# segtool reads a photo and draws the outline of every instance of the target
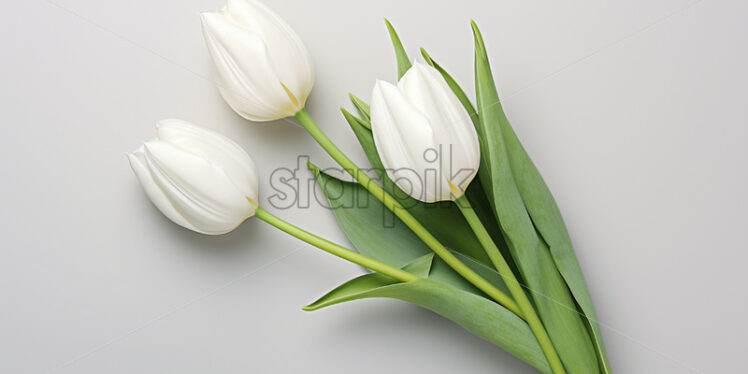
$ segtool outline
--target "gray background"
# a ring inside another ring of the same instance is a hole
[[[222,0],[106,1],[32,0],[0,2],[2,59],[0,95],[0,161],[2,206],[0,269],[0,373],[309,372],[481,372],[530,373],[532,368],[428,311],[392,300],[368,300],[307,314],[298,308],[341,282],[361,273],[361,269],[303,244],[254,219],[223,237],[204,237],[176,227],[160,215],[145,198],[123,155],[154,134],[153,123],[160,118],[179,117],[216,129],[244,145],[260,166],[263,202],[272,194],[267,180],[274,167],[295,167],[297,154],[304,153],[323,166],[334,165],[301,129],[288,121],[254,125],[239,118],[221,101],[212,82],[213,70],[201,37],[198,12],[222,7]],[[350,90],[367,99],[375,78],[394,79],[394,62],[381,17],[391,18],[412,55],[422,44],[468,88],[472,83],[472,42],[467,19],[475,17],[484,31],[506,112],[557,198],[566,219],[595,302],[613,366],[617,373],[739,372],[743,368],[748,335],[746,285],[746,139],[748,2],[727,0],[527,1],[349,1],[267,0],[303,37],[317,65],[317,83],[308,106],[330,136],[359,163],[366,160],[337,110]],[[332,240],[348,243],[329,211],[315,204],[309,209],[290,209],[276,213]]]

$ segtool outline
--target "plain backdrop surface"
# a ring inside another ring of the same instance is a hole
[[[325,254],[252,219],[223,237],[203,237],[175,226],[158,213],[139,187],[123,155],[154,135],[153,123],[160,118],[183,118],[227,134],[248,150],[260,168],[262,203],[273,193],[267,181],[277,167],[295,168],[300,153],[324,167],[335,165],[293,121],[253,124],[239,118],[221,100],[212,81],[213,70],[201,37],[198,13],[222,7],[219,0],[95,1],[72,0],[1,1],[0,138],[0,373],[258,373],[281,372],[378,373],[532,373],[534,369],[431,312],[394,300],[365,300],[307,314],[298,308],[363,270]],[[338,111],[350,90],[368,101],[375,78],[394,80],[395,64],[381,17],[392,20],[413,58],[421,44],[467,88],[472,86],[472,41],[468,20],[474,17],[484,33],[504,107],[516,131],[546,179],[563,212],[596,305],[612,365],[616,373],[735,373],[744,368],[748,323],[746,231],[748,59],[748,2],[736,0],[534,1],[433,1],[267,0],[301,35],[315,60],[317,81],[308,107],[326,132],[357,161],[365,165],[365,157]],[[313,202],[308,208],[271,209],[286,219],[337,242],[348,243],[329,211]]]

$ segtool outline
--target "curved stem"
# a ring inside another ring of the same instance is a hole
[[[482,291],[497,302],[523,319],[523,313],[513,299],[498,289],[475,272],[457,258],[443,245],[398,202],[388,193],[377,184],[338,148],[317,125],[304,108],[294,115],[300,123],[331,157],[351,175],[364,187],[390,210],[405,224],[428,246],[444,261],[465,279]]]
[[[377,272],[386,275],[403,282],[407,282],[421,279],[413,274],[363,255],[310,233],[296,226],[289,223],[270,213],[261,207],[257,207],[255,214],[256,217],[299,239],[315,246],[329,253]]]
[[[557,353],[554,348],[549,336],[542,323],[519,282],[488,232],[474,211],[466,196],[462,196],[455,201],[460,210],[497,270],[504,280],[512,296],[524,314],[525,319],[533,332],[549,362],[553,373],[565,373],[563,365]]]

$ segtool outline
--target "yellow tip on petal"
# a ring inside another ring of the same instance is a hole
[[[298,101],[294,94],[288,89],[286,85],[281,82],[281,85],[291,100],[294,106],[298,108],[300,106]]]
[[[453,184],[450,180],[447,180],[449,186],[452,192],[455,196],[460,196],[460,190],[455,186]]]

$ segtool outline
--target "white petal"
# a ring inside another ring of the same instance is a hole
[[[168,143],[160,141],[152,141],[145,144],[145,159],[155,182],[176,208],[188,221],[203,232],[214,234],[219,234],[228,232],[254,213],[255,208],[237,188],[222,168],[203,158],[182,150]]]
[[[247,29],[260,34],[268,47],[270,58],[281,82],[285,85],[298,101],[297,110],[302,108],[312,88],[314,80],[313,68],[309,54],[300,38],[286,22],[270,9],[259,1],[247,0],[229,0],[226,10],[227,14]]]
[[[460,195],[477,173],[480,160],[480,151],[477,133],[467,112],[438,71],[433,67],[420,63],[414,63],[413,67],[403,76],[399,83],[399,87],[409,102],[428,118],[434,132],[435,141],[442,148],[442,174],[448,179],[457,175],[458,171],[462,170],[471,172],[467,179],[462,172],[458,180],[451,181],[461,190]]]
[[[215,165],[220,165],[224,170],[229,178],[243,195],[256,205],[258,200],[258,178],[256,168],[252,159],[240,146],[230,139],[218,133],[207,130],[183,120],[175,119],[168,119],[157,122],[159,140],[167,142],[183,150],[208,160]]]
[[[427,118],[409,104],[397,87],[386,82],[378,81],[373,91],[372,98],[371,112],[373,137],[380,156],[389,176],[402,190],[418,200],[428,202],[437,201],[441,196],[441,185],[434,178],[438,170],[439,165],[427,157],[428,153],[438,151],[435,144],[433,132]]]
[[[158,209],[168,218],[175,223],[181,226],[194,231],[201,232],[200,230],[186,220],[176,209],[168,199],[161,189],[156,185],[146,165],[142,145],[136,152],[127,155],[130,165],[144,190],[149,198]]]
[[[284,89],[276,70],[268,54],[267,46],[260,35],[245,29],[227,19],[224,15],[216,13],[204,13],[202,16],[205,39],[218,71],[220,83],[219,89],[223,97],[236,112],[248,119],[258,121],[266,121],[291,116],[298,110]]]

